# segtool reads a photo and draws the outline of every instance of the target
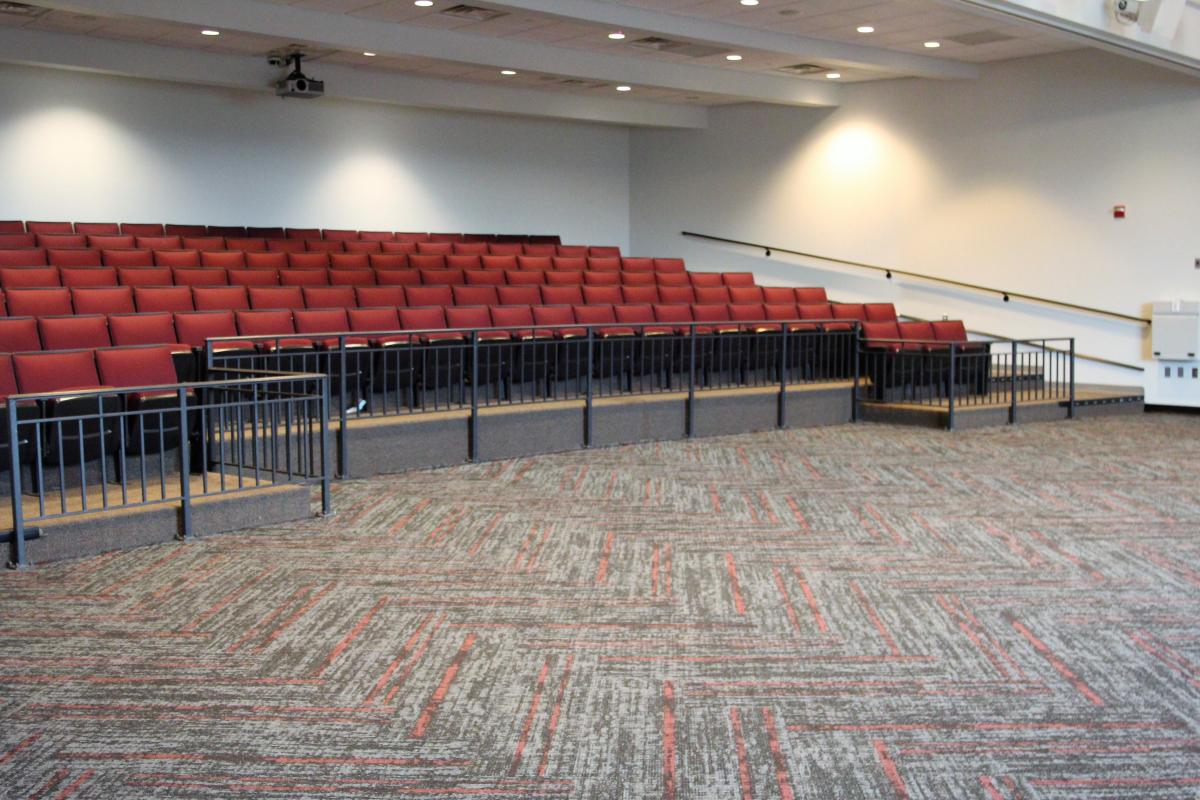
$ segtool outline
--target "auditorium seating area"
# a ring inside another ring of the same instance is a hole
[[[198,376],[197,361],[186,354],[203,348],[207,338],[396,330],[471,329],[533,325],[613,324],[596,330],[599,335],[683,333],[694,323],[705,323],[698,333],[780,329],[767,321],[790,322],[789,330],[848,330],[861,323],[866,346],[888,350],[927,349],[939,342],[967,342],[963,323],[898,322],[892,304],[831,304],[823,288],[759,287],[749,272],[689,272],[681,258],[623,257],[617,247],[560,244],[557,237],[151,224],[0,221],[0,354],[155,345],[172,351],[180,380]],[[289,346],[322,346],[322,339],[289,339]],[[17,381],[12,391],[35,391]]]

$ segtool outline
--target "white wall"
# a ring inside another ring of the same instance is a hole
[[[1200,81],[1091,50],[989,65],[980,81],[942,82],[912,80],[848,86],[842,106],[832,111],[742,105],[713,111],[707,132],[634,131],[632,142],[632,250],[639,254],[682,254],[693,269],[753,268],[764,282],[826,285],[837,299],[893,299],[903,312],[927,317],[961,316],[978,329],[1012,336],[1076,335],[1081,352],[1138,362],[1149,353],[1138,327],[1015,303],[837,269],[807,268],[805,259],[764,259],[745,250],[721,248],[682,238],[679,231],[690,230],[947,277],[1144,316],[1151,300],[1200,296],[1200,274],[1192,266],[1200,247]],[[1086,379],[1140,383],[1138,372],[1089,370]],[[1110,207],[1127,203],[1129,218],[1115,222]]]
[[[561,234],[565,242],[628,244],[628,132],[620,127],[408,109],[342,101],[285,101],[263,94],[23,67],[0,66],[0,219],[50,219],[307,226],[340,228]]]

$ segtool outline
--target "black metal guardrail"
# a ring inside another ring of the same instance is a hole
[[[774,246],[689,231],[681,231],[683,236],[747,247],[763,251],[768,258],[772,253],[777,252],[883,273],[890,280],[895,274],[978,292],[1000,296],[1006,303],[1014,298],[1143,325],[1151,325],[1151,319],[1039,296],[920,273]],[[1109,362],[1119,366],[1126,366],[1115,362]]]
[[[538,326],[534,328],[453,329],[255,336],[208,340],[205,361],[210,368],[237,365],[283,371],[321,372],[330,376],[332,404],[342,426],[353,418],[399,416],[451,410],[470,410],[470,455],[478,459],[478,413],[481,408],[574,400],[585,403],[585,446],[592,444],[592,403],[602,398],[687,392],[686,434],[692,436],[696,393],[720,389],[779,386],[781,425],[786,417],[785,389],[790,385],[855,378],[858,323],[854,320],[742,320],[715,322]],[[339,463],[345,466],[345,436],[339,437]]]
[[[329,424],[329,382],[325,373],[283,374],[278,372],[217,368],[205,382],[13,395],[7,399],[7,422],[0,448],[7,448],[12,515],[10,567],[27,567],[26,542],[32,527],[42,522],[101,511],[169,503],[181,505],[182,538],[192,537],[192,504],[196,499],[298,482],[321,484],[323,513],[331,512]]]
[[[945,408],[947,412],[947,428],[954,429],[956,412],[961,408],[984,406],[1009,406],[1009,423],[1017,422],[1018,407],[1023,403],[1058,401],[1066,403],[1068,418],[1074,418],[1076,401],[1075,366],[1075,340],[1070,338],[957,343],[895,339],[863,339],[859,352],[859,369],[863,382],[859,396],[867,401]]]

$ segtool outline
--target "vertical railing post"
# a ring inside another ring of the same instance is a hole
[[[696,344],[697,332],[696,325],[692,323],[689,327],[689,346],[690,350],[689,365],[689,378],[685,425],[685,435],[689,438],[694,437],[695,425],[694,426],[695,408],[696,362],[697,348]]]
[[[330,381],[326,374],[320,378],[319,383],[321,391],[320,398],[320,429],[321,467],[322,515],[327,516],[332,513],[331,472],[331,463],[332,449],[329,445],[329,429]]]
[[[957,345],[952,342],[949,349],[948,421],[948,429],[952,431],[955,429],[955,400],[957,380],[957,362],[956,357]]]
[[[190,442],[188,438],[188,394],[186,389],[181,387],[177,391],[179,403],[180,449],[180,477],[182,540],[187,541],[194,537],[192,518],[190,473]]]
[[[18,430],[17,403],[11,400],[7,404],[7,424],[9,436],[10,460],[10,483],[13,525],[10,552],[11,556],[8,566],[14,569],[24,569],[29,567],[26,555],[22,496],[19,434]],[[34,427],[34,430],[40,433],[40,427]]]
[[[856,321],[854,329],[852,346],[854,351],[852,360],[853,364],[853,376],[851,422],[858,422],[859,416],[860,376],[861,372],[860,361],[862,357],[861,327]]]
[[[1068,418],[1072,420],[1075,416],[1076,398],[1075,367],[1075,338],[1071,337],[1069,341],[1069,391]]]
[[[347,457],[347,438],[348,410],[347,405],[349,401],[347,389],[347,366],[346,337],[343,335],[338,337],[338,354],[340,366],[339,370],[340,376],[339,427],[337,434],[338,472],[343,479],[349,477]],[[358,408],[356,403],[356,413]]]
[[[1017,376],[1018,343],[1014,340],[1011,347],[1010,378],[1010,424],[1017,425],[1018,413]]]
[[[592,445],[594,432],[593,405],[594,342],[594,329],[589,326],[587,330],[586,386],[584,447],[589,449]]]
[[[479,357],[479,335],[477,330],[472,330],[470,343],[471,349],[471,361],[470,428],[469,457],[472,462],[478,462],[480,457],[479,448],[479,418],[478,395]]]
[[[788,340],[788,326],[786,321],[781,324],[780,333],[782,342],[779,349],[780,365],[780,387],[778,405],[777,428],[786,428],[787,420],[787,390],[788,352],[787,346]]]

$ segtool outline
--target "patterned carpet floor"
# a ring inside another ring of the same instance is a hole
[[[866,425],[642,445],[466,466],[339,484],[334,517],[0,574],[0,796],[16,798],[786,798],[1197,798],[1200,784],[1200,417],[1160,414],[949,433]]]

